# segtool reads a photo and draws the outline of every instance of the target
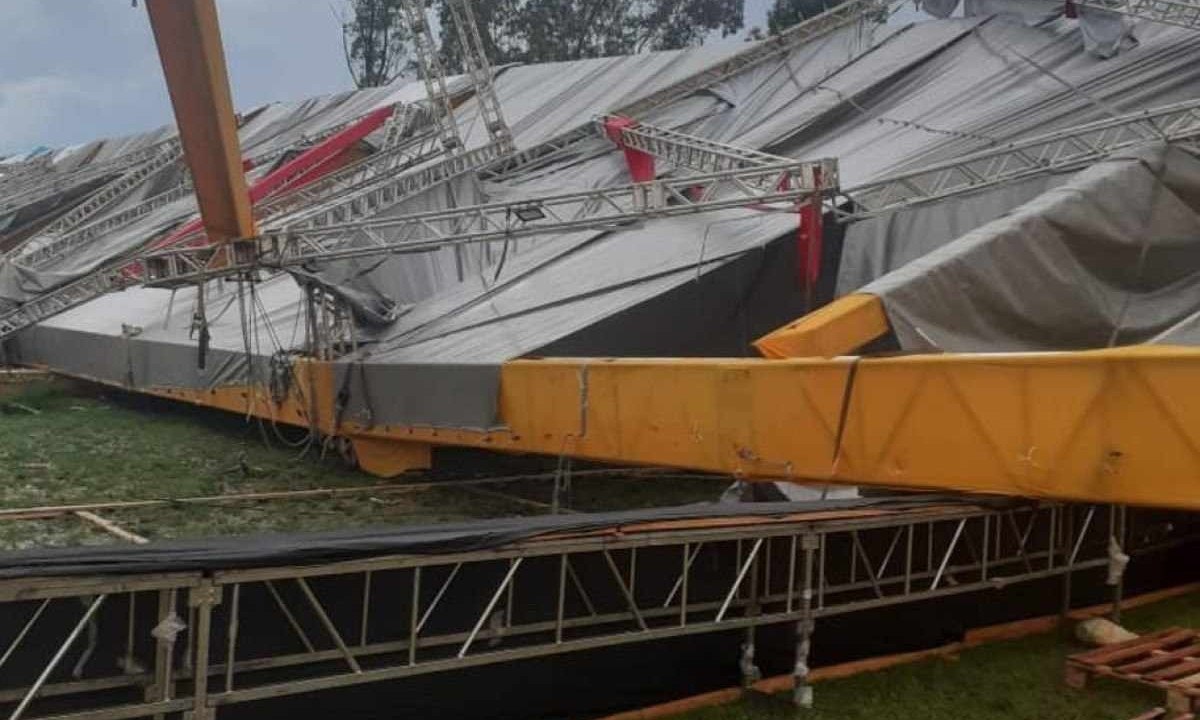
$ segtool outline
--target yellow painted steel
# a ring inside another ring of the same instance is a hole
[[[763,356],[771,358],[806,357],[832,357],[851,354],[889,331],[889,323],[882,303],[878,297],[870,294],[852,294],[843,297],[767,335],[755,342],[755,346]]]
[[[192,174],[200,212],[210,241],[218,242],[254,236],[255,230],[242,164],[236,124],[216,9],[213,0],[147,0],[146,5],[167,83],[186,160]]]
[[[456,445],[570,456],[624,463],[658,464],[738,475],[754,479],[791,479],[916,489],[945,490],[1200,510],[1200,349],[1139,347],[1090,352],[779,360],[651,360],[559,359],[513,361],[502,367],[500,407],[506,428],[491,432],[427,427],[332,425],[334,387],[328,366],[308,362],[299,367],[300,382],[322,428],[349,436],[371,454],[372,470],[386,475],[428,463],[417,445]],[[167,395],[243,412],[252,398],[256,413],[303,425],[312,414],[294,400],[276,408],[261,391],[226,389],[217,391],[162,391]],[[385,449],[387,441],[404,443],[389,463]]]

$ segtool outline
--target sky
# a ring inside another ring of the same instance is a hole
[[[171,109],[144,7],[131,8],[131,0],[0,0],[0,156],[43,146],[60,147],[89,140],[144,131],[171,122]],[[344,0],[217,0],[236,108],[244,110],[267,102],[293,100],[349,89],[352,85],[343,60],[340,28],[333,12]],[[746,26],[764,26],[768,0],[746,0]]]

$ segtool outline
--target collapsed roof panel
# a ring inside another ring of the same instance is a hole
[[[918,352],[968,352],[1087,349],[1151,342],[1200,345],[1194,322],[1200,290],[1200,157],[1182,149],[1157,146],[1118,156],[1085,170],[1060,187],[1047,191],[1013,211],[876,280],[860,290],[881,297],[902,349]]]
[[[837,157],[844,186],[1124,111],[1197,95],[1200,84],[1200,47],[1184,29],[1145,28],[1139,47],[1105,63],[1084,53],[1068,20],[1032,29],[1000,17],[932,21],[906,29],[855,24],[793,49],[787,56],[728,77],[708,91],[663,104],[641,119],[719,140],[800,158]],[[573,233],[443,247],[424,253],[332,262],[306,268],[324,281],[394,302],[401,308],[397,321],[383,328],[361,324],[355,333],[362,346],[339,363],[351,412],[369,411],[385,422],[480,427],[494,423],[498,367],[507,360],[558,347],[603,348],[603,334],[614,332],[613,319],[657,304],[671,308],[680,288],[697,286],[737,306],[737,290],[705,282],[717,271],[794,241],[795,215],[738,209]],[[248,382],[277,351],[294,351],[303,345],[303,292],[286,274],[258,282],[252,297],[241,297],[233,283],[209,282],[202,301],[194,289],[135,289],[103,297],[26,331],[14,344],[20,358],[139,388],[172,387],[202,388]],[[495,84],[520,150],[530,149],[733,54],[739,46],[719,44],[682,52],[505,68]],[[850,228],[848,260],[866,268],[845,283],[867,282],[1039,195],[1061,178],[1005,186],[986,198],[959,198],[905,213],[926,213],[907,225],[888,217]],[[628,182],[619,152],[598,135],[529,173],[478,180],[465,172],[398,199],[375,218]],[[241,132],[247,156],[274,153],[393,103],[420,100],[424,89],[413,83],[264,108],[250,115]],[[127,252],[194,212],[188,200],[137,222],[44,269],[12,268],[5,289],[16,299]],[[468,148],[481,148],[488,139],[469,97],[457,109]],[[191,317],[202,306],[210,331],[203,369]],[[800,290],[785,273],[778,277],[780,303],[796,302]],[[886,227],[878,254],[862,250],[862,237]],[[893,236],[931,229],[923,244],[896,245]],[[102,347],[113,358],[88,364],[81,349]],[[619,346],[636,354],[633,338],[654,339],[641,327]],[[439,160],[422,160],[404,172],[427,170]],[[346,231],[351,241],[370,240],[360,228]],[[249,343],[242,320],[253,324]]]

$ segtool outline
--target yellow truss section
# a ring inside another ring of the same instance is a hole
[[[313,363],[300,371],[317,392],[304,410],[293,401],[276,407],[263,394],[234,389],[204,392],[163,391],[168,395],[245,412],[249,403],[257,414],[303,425],[315,411],[320,426],[352,438],[366,469],[386,475],[427,464],[429,445],[455,445],[569,456],[616,462],[667,465],[758,479],[790,479],[915,489],[944,490],[1200,510],[1200,349],[1148,346],[1088,352],[775,360],[654,360],[557,359],[512,361],[502,368],[500,406],[505,428],[490,432],[426,427],[331,425],[333,388],[330,366]]]

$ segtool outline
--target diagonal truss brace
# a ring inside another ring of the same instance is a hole
[[[1075,170],[1100,160],[1118,151],[1153,141],[1182,142],[1200,138],[1200,101],[1189,101],[1152,109],[1016,142],[918,170],[904,173],[844,190],[829,206],[840,220],[855,220],[1042,174]]]

